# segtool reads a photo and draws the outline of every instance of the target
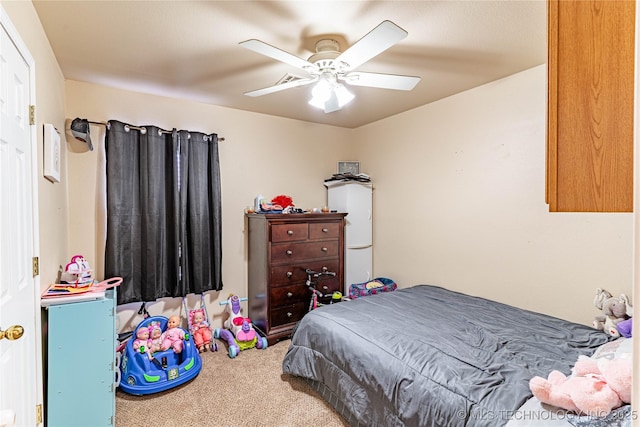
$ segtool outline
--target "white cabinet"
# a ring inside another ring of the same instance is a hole
[[[348,295],[348,288],[350,284],[365,282],[373,278],[372,243],[372,186],[371,182],[347,181],[329,181],[324,183],[328,190],[327,203],[330,209],[348,213],[345,219],[345,268],[344,293]]]

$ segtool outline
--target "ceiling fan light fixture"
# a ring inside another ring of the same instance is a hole
[[[346,105],[353,100],[355,96],[350,92],[348,91],[344,85],[340,84],[334,89],[334,91],[338,99],[338,101],[340,108],[341,108]]]
[[[328,100],[331,95],[332,89],[332,85],[326,78],[321,78],[316,85],[312,88],[312,100],[316,103],[323,103]]]
[[[325,79],[321,79],[312,90],[312,98],[308,103],[316,108],[323,109],[325,113],[327,113],[339,110],[354,99],[354,95],[350,92],[341,84],[333,84]]]
[[[325,104],[325,100],[320,100],[320,99],[316,97],[312,97],[311,100],[309,100],[308,104],[319,109],[324,109]]]

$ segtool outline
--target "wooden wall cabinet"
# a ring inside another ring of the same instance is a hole
[[[289,338],[297,322],[308,312],[311,292],[305,284],[307,277],[305,272],[307,268],[318,272],[324,269],[337,273],[335,277],[329,278],[325,277],[317,288],[325,295],[341,290],[344,279],[344,218],[347,213],[312,213],[310,214],[247,214],[248,228],[248,314],[254,325],[267,340],[270,346],[281,339]]]
[[[551,212],[633,212],[634,87],[635,1],[585,0],[548,0],[548,117],[547,140],[547,202]]]

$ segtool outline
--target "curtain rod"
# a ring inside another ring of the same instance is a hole
[[[141,131],[143,134],[146,133],[146,128],[142,127],[138,127],[130,125],[125,125],[124,127],[127,132],[131,129]],[[100,122],[92,121],[88,120],[87,122],[91,124],[104,126],[108,128],[110,123],[106,122]],[[172,133],[172,131],[162,130],[164,129],[160,129],[158,130],[159,134],[168,134]],[[225,141],[225,137],[218,137],[218,141],[223,142]]]

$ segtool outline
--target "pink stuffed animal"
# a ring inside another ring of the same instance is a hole
[[[569,378],[559,371],[552,371],[547,379],[535,377],[530,380],[530,388],[535,397],[542,402],[580,414],[599,417],[606,416],[613,409],[631,401],[631,384],[632,360],[623,358],[611,360],[602,359],[598,361],[581,355],[572,370],[572,374]]]
[[[167,329],[162,334],[161,339],[162,343],[161,346],[161,350],[164,351],[172,347],[175,353],[180,353],[182,350],[185,333],[183,329],[179,327],[180,319],[178,316],[172,316],[168,318]]]

